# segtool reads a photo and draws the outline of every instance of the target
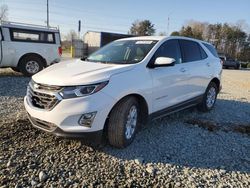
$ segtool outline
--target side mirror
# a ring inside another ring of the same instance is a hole
[[[164,57],[158,57],[155,62],[154,65],[154,67],[171,66],[174,66],[176,60],[172,58]]]

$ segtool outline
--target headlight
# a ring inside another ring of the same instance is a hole
[[[59,94],[65,99],[73,98],[77,97],[81,97],[93,94],[99,91],[105,87],[108,83],[108,81],[105,81],[105,82],[89,85],[77,86],[73,86],[65,87]]]

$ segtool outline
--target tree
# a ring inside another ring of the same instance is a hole
[[[207,41],[213,44],[219,52],[236,59],[244,61],[250,61],[249,57],[250,47],[250,41],[249,34],[246,33],[247,28],[249,28],[248,24],[243,20],[236,22],[236,24],[221,23],[211,24],[204,22],[200,22],[191,20],[186,23],[181,29],[182,30],[174,32],[170,35],[177,35],[195,38]]]
[[[67,33],[64,37],[64,41],[71,41],[75,39],[77,39],[77,34],[75,30],[70,30],[69,33]]]
[[[180,36],[180,32],[176,31],[172,32],[170,36]]]
[[[155,33],[154,24],[153,24],[148,20],[144,20],[142,21],[136,20],[132,25],[130,29],[129,33],[133,35],[146,36],[154,35]]]
[[[8,6],[6,5],[1,5],[0,10],[0,21],[7,21],[8,17]]]
[[[189,26],[185,27],[182,27],[181,31],[180,32],[180,33],[182,36],[194,38],[192,28]]]

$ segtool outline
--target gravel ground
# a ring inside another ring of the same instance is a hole
[[[28,120],[23,107],[23,99],[29,79],[15,73],[8,69],[0,69],[0,183],[0,187],[237,187],[250,187],[250,71],[238,70],[224,70],[223,75],[223,89],[219,96],[215,109],[208,113],[200,113],[195,108],[186,110],[149,123],[137,136],[132,145],[125,149],[115,149],[106,144],[92,147],[83,141],[59,138],[45,133],[32,127]]]

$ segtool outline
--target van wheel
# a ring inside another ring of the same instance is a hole
[[[201,111],[206,112],[210,111],[214,106],[216,102],[218,92],[218,88],[216,84],[213,82],[211,82],[208,86],[202,100],[202,102],[198,105],[198,109]]]
[[[135,97],[130,97],[122,100],[113,108],[110,114],[109,120],[108,123],[108,139],[110,144],[118,148],[123,148],[129,145],[134,139],[139,125],[140,115],[140,111],[139,104]]]
[[[11,67],[12,70],[16,72],[20,72],[20,70],[16,67]]]
[[[41,58],[37,56],[33,56],[33,55],[31,56],[27,56],[23,58],[22,59],[19,66],[20,67],[20,71],[26,76],[31,76],[37,73],[43,69],[44,67],[44,66],[43,62]]]

